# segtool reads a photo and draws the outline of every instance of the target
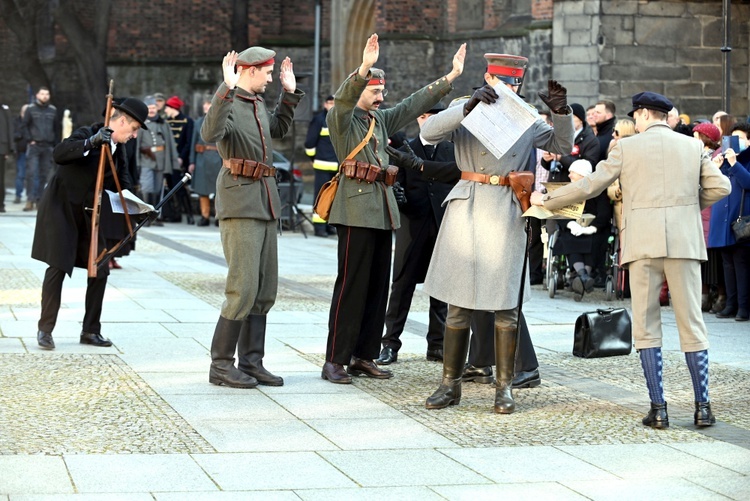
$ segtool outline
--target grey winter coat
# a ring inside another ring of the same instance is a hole
[[[461,179],[445,199],[446,211],[437,239],[424,287],[426,293],[449,304],[469,309],[490,311],[509,310],[517,307],[525,245],[524,221],[519,203],[510,187],[489,185]],[[454,142],[457,163],[460,170],[485,174],[506,176],[512,171],[525,171],[533,147],[556,153],[568,154],[573,147],[574,131],[572,115],[552,115],[554,129],[539,119],[527,130],[501,159],[496,159],[479,140],[460,124],[463,117],[463,102],[459,102],[449,109],[429,118],[420,131],[424,139],[432,143],[448,140]],[[527,272],[524,301],[530,298]]]

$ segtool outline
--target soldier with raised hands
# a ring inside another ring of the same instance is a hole
[[[251,47],[239,54],[233,51],[227,53],[222,62],[224,81],[217,90],[201,127],[203,141],[216,144],[224,165],[216,181],[215,206],[224,253],[228,266],[224,301],[212,342],[209,381],[214,384],[242,388],[252,388],[258,384],[281,386],[284,380],[268,371],[263,366],[267,314],[275,302],[278,286],[277,225],[281,207],[272,160],[273,150],[272,139],[282,138],[291,126],[295,108],[304,95],[297,87],[291,60],[287,57],[280,63],[281,94],[274,110],[270,112],[262,95],[272,80],[276,52],[262,47]],[[234,366],[235,349],[238,354],[238,366]]]

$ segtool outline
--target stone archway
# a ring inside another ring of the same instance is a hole
[[[347,76],[360,64],[364,45],[369,35],[376,31],[375,12],[376,0],[332,0],[331,9],[331,91],[334,92]]]

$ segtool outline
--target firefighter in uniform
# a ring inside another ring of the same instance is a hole
[[[338,170],[339,164],[331,141],[326,119],[328,112],[334,105],[334,96],[329,95],[324,102],[324,109],[315,114],[310,123],[304,146],[305,152],[312,160],[315,174],[314,189],[314,199],[316,199],[321,188],[325,183],[333,178]],[[325,238],[329,235],[335,235],[337,231],[315,212],[312,219],[316,236]]]

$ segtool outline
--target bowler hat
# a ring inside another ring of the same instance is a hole
[[[137,121],[140,125],[142,129],[147,129],[146,123],[145,123],[148,117],[148,108],[144,102],[138,99],[129,97],[117,101],[113,101],[112,106],[117,109],[125,113]]]
[[[255,46],[247,49],[240,53],[237,58],[236,65],[241,66],[266,66],[274,64],[274,59],[276,52],[259,46]]]
[[[639,109],[645,108],[665,113],[668,113],[674,107],[671,101],[664,96],[660,94],[648,91],[646,91],[634,95],[632,98],[633,109],[628,114],[628,116],[633,117],[634,113]]]
[[[483,55],[488,64],[486,72],[497,77],[504,82],[513,85],[520,85],[523,81],[524,74],[528,64],[528,58],[520,56],[505,54],[487,53]]]

